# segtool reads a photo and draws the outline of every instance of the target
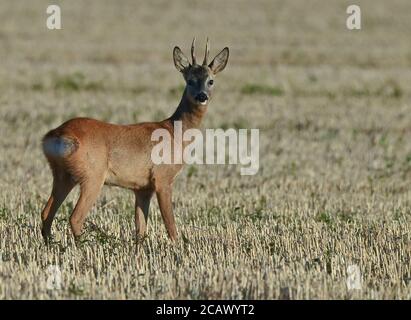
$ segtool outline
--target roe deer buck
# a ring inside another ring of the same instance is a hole
[[[103,184],[119,186],[133,190],[135,194],[135,222],[137,239],[142,239],[145,235],[151,197],[156,192],[160,210],[169,236],[174,241],[177,236],[174,217],[172,211],[172,184],[175,177],[182,168],[182,164],[167,164],[155,165],[151,158],[151,151],[156,142],[151,141],[151,133],[159,127],[168,130],[173,137],[174,121],[181,121],[183,130],[198,127],[206,111],[211,95],[215,75],[226,67],[230,50],[226,47],[208,64],[209,47],[208,38],[202,65],[197,64],[194,51],[195,38],[191,47],[192,64],[184,55],[178,46],[173,49],[174,66],[183,74],[186,84],[180,103],[172,116],[160,122],[151,122],[129,125],[115,125],[88,118],[77,118],[67,121],[59,127],[47,133],[43,139],[43,151],[50,165],[53,176],[53,185],[51,195],[41,215],[42,223],[42,235],[46,242],[50,239],[52,222],[58,209],[74,186],[80,184],[80,196],[70,218],[71,229],[76,240],[81,235],[84,222],[87,214],[97,199]]]

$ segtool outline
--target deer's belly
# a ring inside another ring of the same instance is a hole
[[[119,175],[113,172],[110,172],[107,176],[105,183],[106,185],[110,185],[117,186],[130,189],[134,189],[136,190],[146,188],[150,186],[150,179],[142,175],[140,176],[130,176],[126,177],[126,176]]]
[[[152,169],[152,163],[149,154],[138,152],[132,149],[122,148],[119,146],[118,148],[112,149],[109,155],[106,179],[105,184],[109,185],[113,185],[136,190],[149,187],[151,183]]]
[[[120,187],[138,190],[139,189],[148,188],[151,183],[151,177],[150,168],[129,165],[125,167],[120,168],[116,167],[110,167],[106,177],[105,184],[110,185],[118,186]]]

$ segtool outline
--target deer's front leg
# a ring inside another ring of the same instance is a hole
[[[153,191],[149,190],[144,190],[140,191],[135,191],[135,221],[137,240],[138,241],[142,240],[146,234],[148,218],[150,201],[153,193]]]
[[[159,188],[156,192],[157,197],[162,217],[166,227],[169,236],[172,241],[176,240],[177,234],[174,217],[172,210],[172,196],[171,187],[167,186],[168,187]]]

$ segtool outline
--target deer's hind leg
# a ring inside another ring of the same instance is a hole
[[[42,226],[41,232],[44,239],[46,243],[47,243],[51,236],[51,229],[53,221],[57,211],[68,195],[75,185],[75,184],[69,175],[65,174],[58,175],[54,173],[53,180],[53,185],[51,194],[41,214]]]
[[[102,187],[104,183],[105,178],[104,174],[100,174],[83,180],[80,184],[80,195],[76,205],[71,215],[70,219],[70,223],[73,234],[77,240],[81,235],[83,227],[87,214],[90,210],[97,199],[100,193]]]

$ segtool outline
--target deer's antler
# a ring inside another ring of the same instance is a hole
[[[205,52],[204,60],[203,61],[203,65],[207,65],[208,64],[209,48],[209,40],[207,36],[207,38]]]
[[[192,42],[191,51],[192,61],[192,65],[195,65],[196,64],[195,49],[195,42],[196,38],[194,37]]]

